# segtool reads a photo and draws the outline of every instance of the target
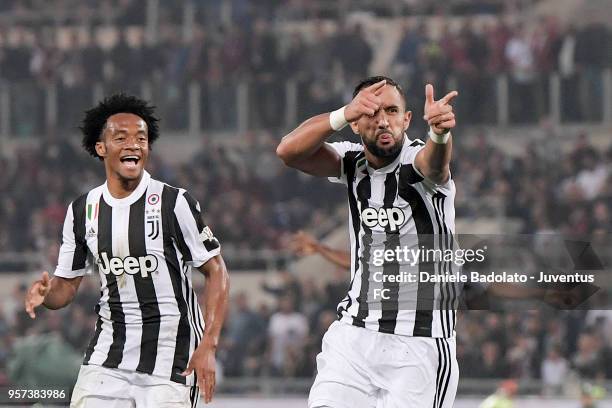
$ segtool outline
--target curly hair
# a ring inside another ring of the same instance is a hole
[[[97,158],[102,159],[96,152],[95,147],[105,129],[108,118],[113,115],[120,113],[128,113],[133,114],[143,119],[147,125],[149,146],[159,137],[158,119],[154,114],[155,107],[150,105],[145,101],[134,96],[119,93],[108,97],[98,103],[98,105],[86,111],[82,124],[79,128],[83,134],[82,145],[88,153]]]

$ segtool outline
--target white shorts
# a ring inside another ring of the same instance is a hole
[[[322,351],[317,357],[317,375],[309,395],[309,408],[325,407],[338,408],[448,408],[453,406],[459,377],[455,338],[442,339],[423,337],[413,337],[382,333],[336,321],[330,327],[323,338]]]
[[[143,373],[122,370],[93,365],[82,365],[73,392],[70,405],[71,408],[137,408],[160,407],[175,408],[196,407],[199,399],[199,387],[186,386],[175,382]]]

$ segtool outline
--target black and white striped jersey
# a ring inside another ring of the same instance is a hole
[[[455,184],[452,179],[442,185],[435,184],[423,177],[413,165],[416,155],[426,144],[420,140],[409,140],[405,135],[403,147],[398,157],[390,164],[380,169],[371,169],[364,155],[364,149],[361,144],[342,142],[328,144],[341,156],[341,175],[329,180],[347,185],[349,212],[349,230],[351,245],[351,280],[347,296],[338,304],[338,316],[341,321],[381,332],[412,336],[446,338],[454,336],[459,287],[452,283],[438,283],[420,279],[422,271],[433,275],[458,273],[455,263],[431,256],[415,258],[407,257],[408,251],[451,250],[457,248],[453,235],[455,230],[454,219]],[[410,274],[417,281],[400,280]]]
[[[181,375],[204,332],[204,321],[192,284],[192,271],[220,253],[219,243],[201,219],[199,203],[183,190],[153,179],[145,171],[141,181],[132,194],[122,199],[113,198],[105,183],[78,198],[69,205],[63,229],[63,239],[55,275],[67,278],[82,276],[89,270],[98,270],[101,282],[101,298],[96,306],[97,320],[94,334],[86,351],[83,363],[146,373],[188,385],[194,385],[194,374],[186,378]]]

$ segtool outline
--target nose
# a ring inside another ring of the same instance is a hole
[[[376,119],[377,119],[379,129],[380,128],[387,128],[389,127],[389,123],[388,118],[384,109],[379,109]]]

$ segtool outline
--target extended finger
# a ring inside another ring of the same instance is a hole
[[[365,90],[376,93],[376,91],[382,89],[382,87],[386,84],[386,80],[382,80],[365,88]]]
[[[29,300],[26,300],[25,309],[28,314],[31,317],[29,318],[35,319],[35,315],[34,308],[32,304]]]
[[[443,104],[447,104],[454,98],[458,95],[458,92],[456,91],[451,91],[442,98],[439,102]]]
[[[207,403],[211,401],[212,401],[214,391],[215,387],[215,376],[214,372],[205,376],[206,396],[205,400]]]
[[[426,84],[425,90],[426,98],[426,103],[429,104],[433,104],[434,102],[434,90],[433,85],[429,84]]]

